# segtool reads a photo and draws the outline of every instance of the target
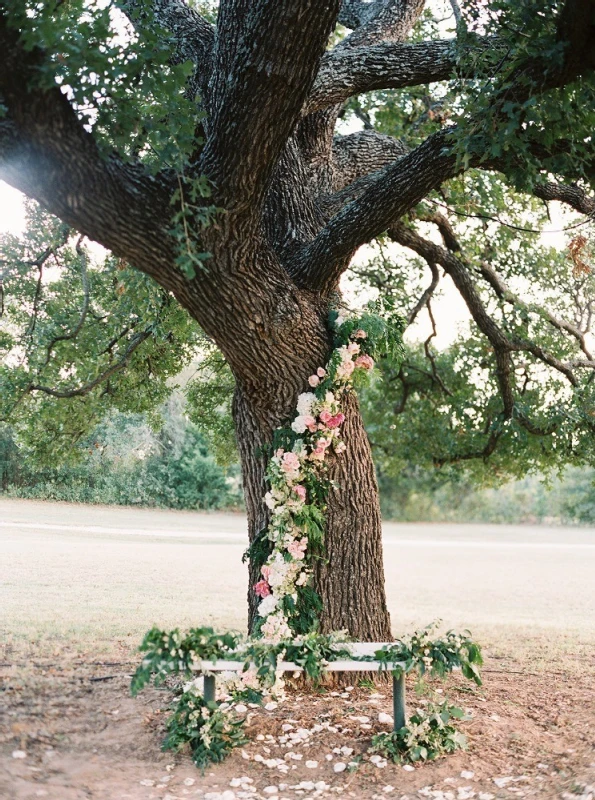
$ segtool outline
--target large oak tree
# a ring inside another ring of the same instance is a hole
[[[435,210],[459,175],[500,174],[528,196],[563,202],[581,214],[593,215],[595,203],[588,191],[593,175],[591,130],[595,49],[595,4],[590,0],[479,3],[463,15],[453,2],[456,36],[423,38],[424,0],[225,0],[202,13],[184,0],[122,0],[115,4],[77,1],[46,3],[0,2],[0,177],[35,200],[70,227],[55,226],[53,243],[31,260],[42,288],[41,267],[75,231],[110,250],[118,267],[125,262],[157,283],[164,308],[174,300],[220,349],[235,379],[233,413],[242,466],[251,541],[267,525],[264,501],[266,452],[274,430],[289,418],[310,374],[326,361],[330,350],[329,309],[338,303],[339,282],[359,247],[382,236],[418,255],[429,267],[432,283],[410,305],[410,321],[429,303],[443,269],[462,295],[481,336],[483,356],[497,383],[499,400],[473,456],[489,457],[511,421],[537,438],[553,433],[533,421],[524,401],[523,363],[543,364],[584,394],[592,384],[576,376],[595,369],[583,325],[540,310],[540,318],[570,343],[559,353],[492,314],[476,282],[491,289],[494,297],[527,315],[536,310],[522,303],[485,255],[478,259],[466,254],[447,216]],[[316,573],[324,630],[346,629],[358,639],[387,640],[391,632],[385,598],[378,493],[371,451],[354,394],[346,401],[344,435],[348,451],[332,465],[324,560]],[[31,375],[19,378],[18,396],[86,397],[124,368],[159,326],[142,327],[136,320],[114,334],[106,351],[109,365],[83,386],[75,373],[61,374],[63,388],[44,385]],[[382,132],[382,109],[402,91],[412,109],[419,100],[425,108],[424,125],[402,114],[398,136]],[[89,288],[84,274],[81,325],[52,336],[41,367],[50,366],[59,342],[74,342],[90,316]],[[415,363],[396,371],[403,406],[420,388]],[[346,111],[363,121],[363,130],[341,135],[336,132]],[[448,396],[430,350],[428,381]],[[127,303],[146,304],[146,286],[138,285]],[[443,236],[440,245],[422,226],[433,226]],[[35,328],[37,288],[29,310]],[[115,9],[130,21],[124,31]],[[248,593],[252,614],[257,599]],[[436,103],[426,88],[435,87]]]

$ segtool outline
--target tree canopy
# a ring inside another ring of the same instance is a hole
[[[46,205],[51,214],[29,205],[27,234],[2,238],[1,417],[13,419],[42,458],[66,452],[112,406],[129,412],[155,409],[169,393],[172,379],[198,356],[209,354],[198,375],[186,385],[191,415],[229,455],[229,405],[234,383],[223,359],[182,306],[186,282],[199,286],[209,277],[210,261],[199,231],[217,223],[220,207],[259,204],[271,185],[278,156],[292,128],[314,174],[317,154],[308,152],[308,136],[325,125],[334,130],[333,165],[342,178],[327,188],[323,178],[311,213],[325,222],[291,234],[270,232],[295,283],[319,292],[332,291],[358,245],[377,242],[372,260],[350,266],[359,286],[392,297],[408,324],[427,314],[433,331],[424,342],[409,344],[404,364],[383,361],[384,383],[376,382],[364,395],[364,410],[377,461],[396,475],[405,464],[474,470],[485,479],[594,460],[595,393],[592,327],[594,282],[592,260],[594,79],[594,5],[584,0],[471,3],[465,8],[418,2],[275,3],[258,3],[184,4],[182,0],[44,3],[3,1],[0,38],[7,56],[0,70],[0,176]],[[241,70],[241,43],[270,33],[263,16],[272,14],[276,44],[267,55],[273,75],[287,55],[278,41],[279,30],[298,30],[294,7],[304,45],[292,84],[259,100],[260,71],[246,72],[232,95],[224,81]],[[450,280],[463,298],[473,324],[448,349],[437,349],[433,305],[442,285]],[[570,207],[564,247],[546,247],[541,236],[553,200]],[[176,270],[156,275],[156,251],[172,250]],[[164,223],[153,243],[145,226],[145,207]],[[136,217],[139,243],[113,223]],[[85,236],[115,251],[105,257],[90,249]],[[225,35],[237,40],[237,51],[216,49]],[[284,203],[282,185],[267,203]]]

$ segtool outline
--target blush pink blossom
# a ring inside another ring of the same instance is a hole
[[[349,360],[343,361],[337,366],[336,375],[339,380],[346,380],[350,378],[353,372],[355,367],[354,363],[351,359]]]
[[[295,492],[302,501],[305,501],[306,497],[306,489],[303,485],[299,484],[293,487]]]
[[[334,449],[337,454],[341,454],[342,453],[347,449],[345,444],[342,440],[336,444]]]
[[[355,362],[355,367],[364,369],[369,370],[374,367],[374,360],[369,355],[365,354],[358,357]]]
[[[300,464],[298,456],[292,452],[284,452],[282,459],[281,468],[286,472],[294,472],[299,470]]]
[[[256,583],[253,587],[255,592],[259,597],[264,598],[271,594],[270,588],[268,583],[263,579]]]
[[[326,371],[324,368],[320,367],[317,369],[317,373],[318,377],[322,378],[326,375]]]
[[[321,421],[326,424],[332,418],[332,414],[327,410],[326,409],[321,412],[319,416]]]
[[[356,339],[366,339],[367,337],[367,332],[362,329],[357,329],[353,334],[353,338]]]
[[[360,351],[360,345],[356,343],[352,342],[347,345],[347,351],[350,355],[354,355]]]
[[[335,415],[330,418],[327,423],[327,428],[332,429],[339,427],[343,423],[345,419],[345,415],[340,412]]]
[[[303,560],[307,545],[307,539],[302,539],[299,541],[294,541],[290,543],[287,549],[293,558],[297,560]]]
[[[261,568],[261,573],[266,582],[269,578],[271,573],[271,567],[265,564]]]
[[[308,382],[311,387],[317,387],[320,382],[320,378],[316,375],[312,375],[308,378]]]
[[[316,419],[312,416],[308,415],[303,418],[304,422],[304,423],[310,432],[314,432],[317,428]]]

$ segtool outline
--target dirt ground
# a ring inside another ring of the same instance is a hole
[[[441,616],[449,628],[470,626],[485,650],[484,686],[476,690],[456,675],[445,688],[449,697],[472,713],[472,720],[461,725],[470,740],[469,750],[410,771],[396,765],[375,766],[366,754],[373,734],[384,729],[377,714],[392,711],[387,686],[293,696],[273,710],[252,709],[247,732],[250,744],[201,776],[186,754],[163,753],[160,749],[169,691],[149,689],[133,700],[129,693],[129,676],[139,659],[134,650],[146,629],[155,622],[164,626],[211,624],[220,629],[244,626],[245,574],[239,558],[243,547],[243,519],[239,516],[93,508],[0,499],[0,799],[15,800],[43,797],[53,800],[175,800],[190,797],[212,800],[333,797],[462,800],[524,797],[595,800],[595,532],[591,530],[481,526],[385,526],[385,561],[389,605],[396,635]],[[414,685],[408,687],[409,706],[415,706]],[[344,772],[333,771],[337,761],[348,765]]]
[[[595,797],[595,686],[593,663],[581,677],[558,674],[519,674],[512,664],[488,658],[482,688],[471,687],[458,675],[444,687],[450,698],[472,713],[472,720],[461,725],[470,740],[469,750],[407,771],[396,765],[375,766],[366,754],[372,734],[388,728],[377,721],[379,712],[391,713],[391,698],[387,686],[307,695],[293,694],[273,711],[254,710],[247,731],[250,743],[202,776],[186,755],[160,752],[168,690],[148,689],[134,700],[129,695],[130,662],[91,664],[62,652],[58,663],[36,660],[25,667],[2,667],[3,692],[0,732],[0,797],[15,800],[44,797],[50,800],[173,800],[192,796],[209,800],[334,797],[367,798],[435,798],[439,800],[488,800],[519,797],[575,800]],[[297,745],[278,741],[290,731],[300,735]],[[359,762],[355,768],[335,773],[335,763]],[[414,686],[408,686],[408,703],[415,704]]]

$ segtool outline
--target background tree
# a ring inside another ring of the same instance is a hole
[[[584,332],[591,318],[561,318],[520,298],[507,281],[527,264],[510,238],[480,246],[473,230],[464,246],[448,215],[470,212],[468,194],[489,211],[496,195],[531,210],[530,196],[564,202],[582,214],[591,215],[594,37],[593,1],[476,3],[462,17],[455,3],[456,38],[445,38],[439,9],[423,17],[423,0],[257,0],[225,0],[205,14],[179,0],[49,3],[4,0],[0,5],[0,97],[5,116],[0,120],[0,177],[36,200],[61,221],[114,254],[95,280],[125,266],[131,324],[101,336],[101,301],[90,316],[91,293],[84,253],[78,252],[80,289],[64,284],[55,308],[48,302],[40,318],[38,297],[47,294],[39,264],[55,256],[64,228],[31,255],[14,253],[21,271],[37,270],[37,282],[29,280],[29,325],[24,339],[7,324],[5,336],[12,337],[5,392],[11,407],[25,407],[29,397],[70,397],[84,424],[98,394],[135,396],[121,376],[125,368],[147,368],[149,351],[160,342],[161,371],[174,370],[181,344],[168,341],[165,313],[194,319],[220,350],[235,380],[233,411],[252,540],[266,523],[264,474],[266,446],[275,428],[287,419],[310,374],[325,361],[331,347],[327,319],[342,277],[358,247],[384,236],[417,254],[428,265],[432,281],[409,308],[409,319],[428,308],[443,269],[465,300],[477,328],[465,351],[438,365],[428,345],[423,368],[411,360],[396,377],[402,404],[432,402],[419,380],[424,371],[432,391],[470,406],[451,425],[453,436],[438,460],[491,455],[502,441],[522,435],[528,441],[562,441],[566,457],[582,431],[592,433],[593,361]],[[326,559],[315,576],[324,607],[323,630],[347,628],[355,637],[382,640],[391,636],[384,594],[377,487],[370,449],[355,397],[348,400],[344,433],[348,451],[331,469],[336,486],[327,508]],[[579,417],[552,427],[542,375],[550,370]],[[79,375],[77,342],[91,329],[86,346],[101,367]],[[363,130],[336,136],[338,120],[351,114],[363,122]],[[474,440],[469,451],[455,447],[460,428]],[[574,247],[576,270],[585,269],[584,242]],[[448,402],[434,404],[445,432]],[[425,234],[424,224],[440,231],[442,244]],[[62,292],[79,296],[76,315]],[[149,399],[151,383],[136,394]],[[58,284],[69,279],[65,262]],[[28,353],[27,336],[39,345]],[[131,23],[124,30],[119,8]],[[498,390],[483,391],[482,380]]]

